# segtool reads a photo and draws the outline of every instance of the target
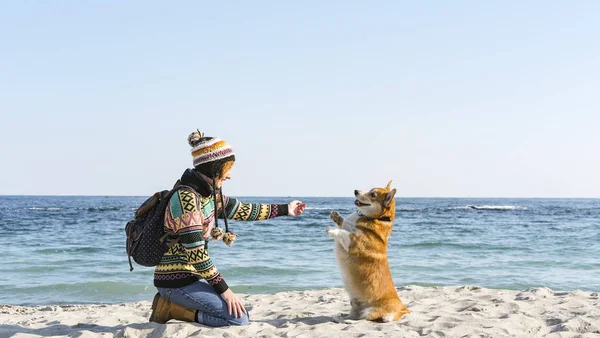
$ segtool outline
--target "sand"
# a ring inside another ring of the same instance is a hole
[[[27,306],[0,305],[0,337],[245,337],[496,337],[600,337],[600,303],[598,293],[576,291],[561,292],[542,287],[518,291],[489,289],[472,286],[423,287],[409,285],[397,288],[400,297],[412,312],[394,323],[379,323],[345,320],[339,316],[349,313],[349,303],[343,289],[333,289],[277,293],[270,295],[239,295],[250,309],[251,322],[249,326],[237,327],[213,328],[194,323],[186,323],[173,320],[164,325],[148,322],[150,311],[150,301],[107,305]]]

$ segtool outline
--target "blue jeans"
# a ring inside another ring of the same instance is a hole
[[[241,318],[236,318],[229,314],[227,304],[217,292],[203,279],[186,286],[179,288],[165,288],[157,287],[158,290],[162,297],[172,302],[187,308],[198,310],[196,321],[207,326],[217,327],[235,325],[248,325],[249,321],[249,315],[243,313]]]

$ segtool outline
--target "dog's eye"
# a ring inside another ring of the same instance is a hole
[[[371,197],[374,197],[372,198],[376,197],[376,193],[374,192],[372,192],[371,195]]]

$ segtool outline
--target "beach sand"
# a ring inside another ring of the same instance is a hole
[[[335,289],[289,292],[285,292],[269,295],[239,295],[250,310],[251,325],[240,327],[212,328],[195,323],[186,323],[173,320],[164,325],[148,322],[150,311],[150,301],[107,305],[27,306],[0,305],[0,337],[242,337],[464,337],[600,337],[600,302],[598,293],[581,291],[559,292],[543,287],[517,291],[489,289],[471,286],[422,287],[410,285],[397,288],[400,297],[412,312],[394,323],[376,323],[365,321],[340,320],[339,316],[349,311],[349,302],[343,289]]]

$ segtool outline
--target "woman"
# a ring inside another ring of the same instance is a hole
[[[221,195],[221,189],[223,182],[231,178],[230,172],[235,160],[232,148],[224,141],[218,138],[206,137],[198,131],[191,134],[188,138],[192,153],[194,169],[187,169],[182,176],[180,182],[184,186],[174,193],[170,200],[165,213],[165,227],[178,234],[178,242],[169,249],[155,269],[154,284],[159,291],[154,298],[150,322],[165,323],[171,319],[195,322],[210,326],[247,325],[249,321],[249,316],[243,304],[230,289],[209,256],[207,244],[210,237],[214,239],[222,239],[230,246],[236,234],[225,232],[216,225],[217,218],[224,218],[227,229],[227,219],[246,221],[264,220],[280,216],[300,216],[307,205],[296,200],[286,204],[249,204]]]

